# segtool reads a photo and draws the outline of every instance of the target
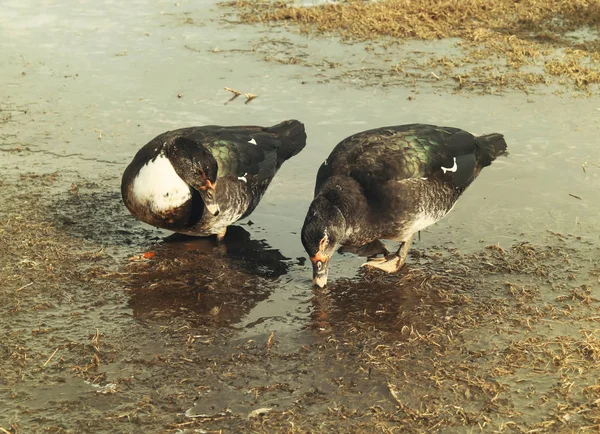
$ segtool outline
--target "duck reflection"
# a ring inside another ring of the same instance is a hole
[[[231,260],[231,265],[241,268],[247,272],[266,278],[276,278],[287,273],[290,265],[289,259],[282,255],[280,251],[271,247],[263,240],[252,239],[251,234],[241,226],[230,226],[223,241],[218,243],[215,237],[192,237],[180,234],[173,234],[164,239],[162,250],[174,256],[179,256],[182,250],[199,252],[209,255],[223,255]]]
[[[250,233],[240,226],[231,226],[221,244],[214,237],[200,238],[176,234],[165,238],[163,243],[154,248],[155,255],[150,261],[132,263],[130,272],[126,279],[126,285],[130,291],[129,305],[138,319],[146,320],[184,316],[191,321],[207,325],[212,324],[220,326],[236,323],[259,302],[268,298],[279,276],[286,274],[290,265],[288,258],[284,257],[279,250],[271,248],[265,241],[252,239]]]
[[[360,279],[338,279],[329,285],[327,290],[314,289],[311,327],[321,330],[375,329],[388,332],[390,338],[395,338],[396,334],[412,328],[420,329],[446,316],[451,315],[459,302],[452,294],[465,291],[467,285],[463,276],[448,276],[443,273],[442,264],[427,263],[413,264],[394,275],[368,270],[361,273]]]

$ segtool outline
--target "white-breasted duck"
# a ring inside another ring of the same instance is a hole
[[[312,262],[314,284],[322,288],[326,285],[331,257],[338,246],[347,251],[365,254],[371,258],[365,265],[391,272],[399,270],[404,263],[414,234],[439,220],[450,211],[459,197],[485,167],[491,164],[496,157],[506,152],[507,146],[502,134],[493,133],[477,137],[458,128],[419,124],[411,124],[373,129],[352,135],[339,143],[318,170],[314,198],[309,208],[301,233],[302,242]],[[395,240],[401,242],[398,251],[391,256],[379,239]],[[383,257],[372,257],[381,253]]]
[[[163,133],[141,148],[125,171],[122,180],[121,192],[125,204],[133,216],[147,224],[184,234],[200,236],[216,235],[219,240],[224,237],[227,227],[236,221],[247,216],[255,209],[274,176],[284,162],[298,153],[306,146],[306,135],[304,125],[296,120],[288,120],[272,127],[250,126],[208,126],[184,128]]]

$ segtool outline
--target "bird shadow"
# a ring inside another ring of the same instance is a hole
[[[271,247],[263,240],[252,239],[251,234],[241,226],[231,226],[222,242],[217,242],[215,237],[193,237],[177,234],[171,235],[155,246],[150,259],[129,263],[128,272],[123,277],[124,286],[129,293],[129,304],[135,317],[141,320],[162,322],[177,317],[182,317],[196,324],[218,327],[235,324],[258,303],[268,298],[277,285],[278,278],[286,274],[290,266],[290,260],[282,255],[280,251]]]
[[[229,227],[224,240],[218,243],[215,237],[195,237],[177,234],[165,235],[164,231],[145,226],[131,216],[123,204],[118,191],[107,190],[96,184],[78,188],[77,192],[57,195],[47,207],[46,218],[64,233],[110,249],[118,271],[114,275],[120,282],[129,295],[128,305],[133,309],[133,314],[137,319],[166,323],[176,317],[206,325],[221,326],[237,322],[259,302],[268,298],[277,284],[277,279],[288,272],[292,262],[277,249],[273,248],[264,240],[254,239],[251,233],[240,225]],[[146,254],[131,256],[134,252]],[[122,267],[127,258],[131,259]]]

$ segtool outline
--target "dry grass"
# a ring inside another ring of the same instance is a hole
[[[296,22],[302,25],[313,25],[318,32],[339,32],[343,37],[365,40],[383,36],[398,38],[435,39],[458,37],[477,42],[493,39],[494,33],[508,36],[529,37],[546,40],[583,26],[593,26],[600,23],[600,1],[565,0],[553,1],[528,0],[524,1],[502,0],[491,2],[484,0],[450,0],[442,1],[416,0],[346,1],[312,7],[298,7],[281,2],[271,3],[239,0],[234,5],[244,10],[242,17],[247,22],[268,21],[285,21]]]
[[[491,81],[493,86],[526,89],[546,82],[556,76],[582,90],[589,90],[589,85],[600,83],[600,69],[598,65],[597,41],[578,41],[569,37],[568,32],[580,29],[595,28],[600,22],[600,0],[527,0],[523,1],[501,0],[494,2],[483,0],[449,0],[432,2],[428,0],[389,0],[371,1],[351,0],[311,7],[304,7],[282,2],[261,2],[240,0],[226,4],[238,8],[241,21],[247,23],[281,22],[299,26],[302,32],[338,35],[344,39],[358,41],[380,41],[384,44],[410,39],[429,40],[448,38],[460,38],[464,54],[445,66],[458,71],[448,75],[459,82],[459,88],[481,88],[483,83]],[[504,72],[494,76],[476,68],[460,73],[457,66],[478,66],[497,62]],[[520,69],[527,65],[539,65],[540,71],[537,75]]]

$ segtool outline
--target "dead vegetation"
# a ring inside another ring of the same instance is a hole
[[[298,26],[303,33],[338,35],[347,41],[377,41],[384,49],[394,43],[409,40],[438,40],[448,38],[458,38],[462,54],[450,59],[431,57],[430,62],[443,63],[442,68],[431,69],[431,63],[408,61],[409,67],[426,71],[416,78],[423,79],[432,72],[456,84],[456,89],[474,89],[490,93],[495,89],[515,88],[527,91],[546,84],[570,85],[588,94],[600,80],[597,27],[600,22],[600,2],[596,0],[562,0],[558,1],[540,0],[513,1],[503,0],[491,3],[483,0],[448,0],[432,2],[425,0],[387,0],[373,1],[349,0],[315,6],[303,6],[280,1],[264,2],[239,0],[223,4],[238,9],[240,21],[246,23],[261,23],[276,22]],[[411,74],[396,64],[393,68],[397,74]]]
[[[226,104],[234,100],[238,97],[243,94],[246,98],[245,104],[247,104],[254,99],[258,97],[259,96],[254,94],[248,93],[246,93],[235,90],[228,87],[224,87],[224,91],[225,90],[232,93],[233,95],[226,103]]]

